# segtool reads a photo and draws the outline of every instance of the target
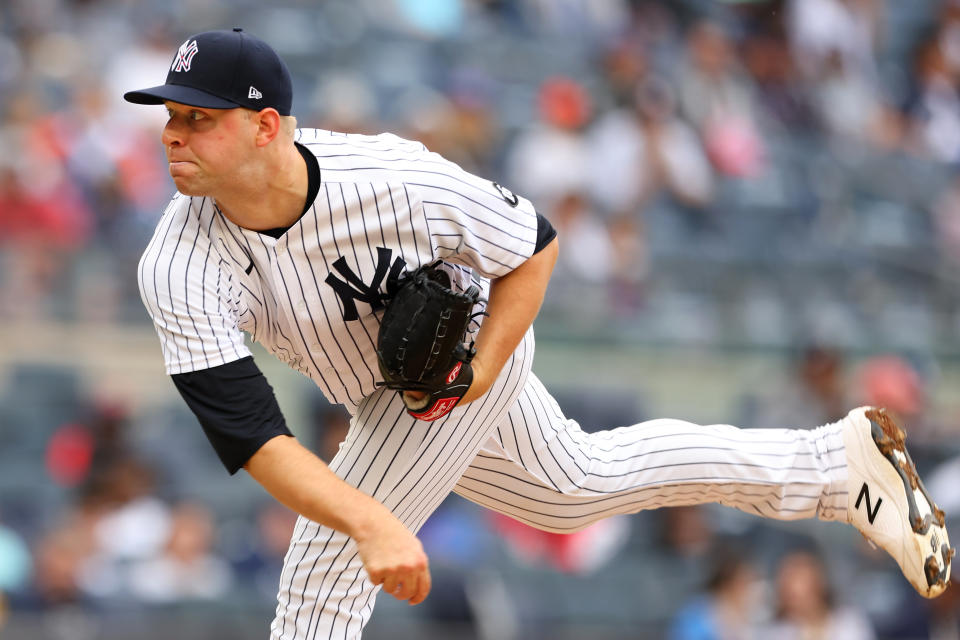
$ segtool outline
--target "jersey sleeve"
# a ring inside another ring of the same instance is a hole
[[[537,216],[533,203],[495,182],[472,174],[435,153],[426,152],[431,171],[419,174],[410,186],[421,202],[428,227],[433,250],[438,258],[466,265],[487,277],[497,278],[511,271],[535,253],[538,225]]]
[[[208,199],[192,198],[178,194],[169,205],[139,263],[138,278],[142,301],[154,324],[160,339],[167,374],[173,375],[215,367],[250,355],[238,325],[239,298],[231,270],[223,263],[210,238],[210,231],[214,224],[215,209]]]

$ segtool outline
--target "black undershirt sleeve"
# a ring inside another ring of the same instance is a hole
[[[171,377],[180,394],[198,419],[209,441],[229,473],[234,474],[269,440],[278,435],[293,436],[288,428],[270,385],[254,362],[251,356],[219,366],[190,373],[175,374]]]
[[[555,229],[545,217],[538,213],[537,214],[537,219],[538,223],[536,245],[535,244],[534,254],[540,251],[550,243],[553,239],[557,237],[557,233]]]

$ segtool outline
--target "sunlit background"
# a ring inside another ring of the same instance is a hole
[[[239,26],[271,43],[291,67],[300,126],[366,133],[389,131],[418,140],[468,169],[530,197],[560,232],[562,252],[540,319],[535,370],[588,432],[663,416],[749,427],[810,427],[837,419],[859,403],[884,404],[904,419],[917,465],[949,516],[960,508],[960,2],[924,0],[669,0],[281,0],[4,0],[0,5],[0,639],[266,639],[293,514],[276,505],[244,472],[229,478],[163,371],[160,347],[136,290],[135,265],[173,188],[158,144],[164,109],[128,106],[123,91],[162,83],[173,53],[186,36],[201,30]],[[958,587],[930,604],[917,597],[889,560],[847,527],[808,522],[774,523],[719,507],[660,510],[609,520],[574,536],[540,534],[452,496],[421,532],[434,574],[434,593],[415,609],[382,596],[364,638],[599,639],[788,638],[817,625],[846,640],[877,637],[943,640],[960,638]],[[344,433],[343,411],[327,404],[312,385],[258,349],[257,355],[297,436],[327,459]],[[715,636],[691,634],[712,623]]]

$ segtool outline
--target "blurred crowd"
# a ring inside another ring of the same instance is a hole
[[[12,0],[0,4],[0,320],[10,322],[146,323],[134,277],[137,261],[172,190],[159,142],[164,110],[131,107],[120,100],[124,90],[161,83],[180,40],[197,30],[241,26],[274,44],[292,69],[299,125],[360,133],[392,130],[530,198],[558,229],[564,245],[542,316],[574,334],[607,329],[640,341],[798,349],[796,368],[781,386],[747,390],[731,422],[749,427],[837,420],[853,402],[883,403],[911,421],[923,471],[941,469],[940,487],[955,487],[958,417],[930,411],[935,358],[958,355],[960,316],[960,3],[953,0],[773,0],[750,2],[622,0],[378,0],[276,3],[106,0]],[[13,409],[25,397],[8,387],[0,416],[0,633],[6,611],[109,610],[202,601],[271,602],[294,516],[261,495],[239,515],[225,506],[216,460],[196,454],[207,445],[180,432],[135,439],[152,425],[113,404],[83,400],[38,426],[32,443],[24,433],[32,418]],[[488,626],[494,609],[502,627],[479,629],[487,638],[534,637],[522,625],[549,615],[550,605],[503,596],[511,562],[579,575],[611,570],[610,559],[640,574],[653,563],[675,580],[650,591],[662,608],[625,603],[633,587],[605,601],[643,610],[673,638],[959,638],[957,588],[932,606],[905,595],[887,563],[845,539],[840,544],[767,526],[734,520],[735,537],[757,545],[751,553],[725,543],[724,518],[698,508],[613,520],[578,537],[555,539],[453,506],[442,509],[423,532],[447,588],[438,591],[431,614]],[[314,446],[330,455],[344,429],[343,414],[325,407],[315,413]],[[565,409],[593,425],[588,398],[574,394]],[[909,354],[871,357],[854,367],[845,356],[892,347]],[[475,555],[495,548],[509,555],[479,572]],[[45,461],[42,477],[16,471],[34,453]],[[56,489],[41,506],[29,483],[48,483]],[[75,624],[62,637],[96,637]],[[652,417],[627,409],[621,423]],[[850,594],[871,595],[872,607],[850,600]],[[641,541],[644,526],[664,537]],[[829,549],[849,554],[838,564]]]
[[[953,640],[960,631],[960,592],[953,586],[938,600],[926,601],[916,595],[885,553],[869,547],[852,528],[806,521],[784,523],[764,520],[716,505],[663,509],[609,519],[571,535],[545,533],[452,497],[428,520],[420,534],[431,561],[435,590],[421,607],[397,609],[384,597],[370,637],[387,634],[396,617],[428,625],[411,637],[453,637],[508,640],[555,637],[563,628],[593,624],[609,636],[676,640],[859,639]],[[134,413],[122,402],[87,395],[76,375],[34,364],[15,370],[0,394],[0,508],[0,638],[6,616],[42,620],[40,638],[67,640],[124,637],[108,634],[133,614],[142,626],[151,617],[209,610],[226,620],[241,613],[251,618],[241,638],[258,637],[270,618],[284,556],[297,516],[271,499],[245,475],[227,476],[186,408]],[[910,425],[911,451],[932,495],[947,511],[951,528],[960,529],[960,451],[955,438],[932,418],[923,375],[908,361],[886,356],[850,363],[837,350],[814,346],[799,352],[787,379],[743,394],[742,409],[731,420],[748,428],[823,423],[841,418],[852,404],[883,404]],[[555,394],[565,413],[589,430],[653,418],[634,395],[561,387]],[[349,426],[346,410],[313,396],[299,438],[326,460],[333,457]],[[33,421],[8,410],[18,402],[27,405]],[[60,401],[43,408],[34,399],[52,395]]]
[[[181,414],[166,420],[166,425],[186,431],[161,450],[156,443],[158,426],[148,418],[134,418],[124,404],[80,396],[73,405],[73,418],[46,430],[36,441],[41,466],[26,479],[34,488],[12,487],[5,476],[0,481],[0,635],[4,637],[5,613],[42,615],[45,636],[55,640],[81,640],[98,637],[112,616],[230,602],[234,608],[255,607],[266,614],[275,598],[283,561],[297,515],[262,493],[243,487],[232,505],[220,486],[228,477],[207,454],[207,446]],[[317,426],[338,443],[345,432],[346,418],[341,409],[327,406],[316,414]],[[317,451],[329,459],[330,445],[318,436]],[[17,472],[5,463],[6,473]]]
[[[241,24],[276,45],[296,76],[295,110],[301,125],[364,133],[387,130],[422,141],[433,150],[532,199],[561,232],[565,244],[545,312],[594,327],[612,324],[634,339],[785,346],[810,337],[860,349],[879,343],[955,354],[960,314],[955,282],[960,261],[960,182],[954,176],[960,153],[960,6],[952,0],[833,0],[740,2],[624,0],[461,0],[300,3],[141,3],[117,0],[15,0],[0,7],[0,314],[8,318],[142,322],[131,271],[172,189],[157,142],[163,111],[132,107],[119,98],[125,89],[163,80],[172,51],[189,30]],[[813,301],[809,311],[794,308],[800,297]]]

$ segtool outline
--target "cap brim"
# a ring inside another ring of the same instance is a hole
[[[235,103],[213,95],[198,89],[180,85],[167,84],[125,93],[123,97],[126,101],[137,104],[163,104],[165,100],[196,107],[216,109],[228,109],[242,106]]]

